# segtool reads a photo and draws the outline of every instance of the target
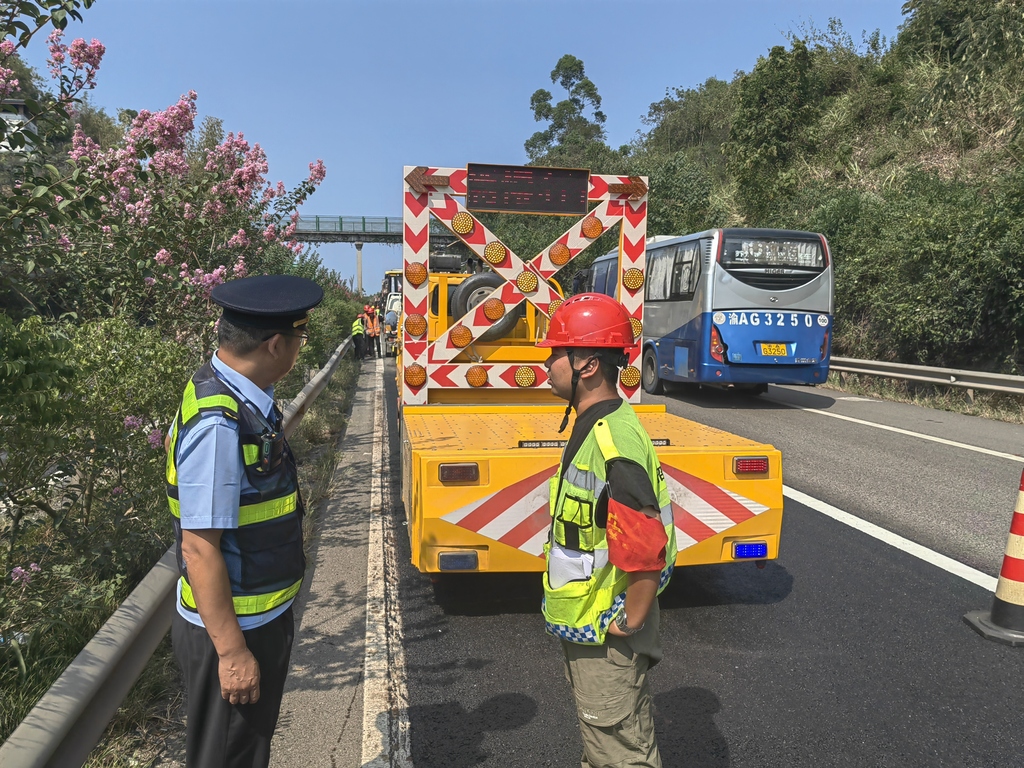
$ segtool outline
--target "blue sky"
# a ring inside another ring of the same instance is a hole
[[[389,216],[401,214],[401,170],[407,164],[464,166],[468,162],[525,164],[524,140],[544,126],[533,121],[528,99],[538,87],[560,92],[550,81],[550,71],[565,52],[580,57],[602,96],[609,144],[616,147],[633,139],[650,104],[662,98],[669,87],[698,85],[713,76],[729,80],[736,71],[749,71],[771,46],[785,43],[787,34],[810,22],[822,29],[833,16],[859,41],[863,32],[878,29],[891,40],[902,20],[902,0],[722,0],[707,2],[639,0],[460,0],[345,2],[338,0],[98,0],[79,23],[69,24],[68,37],[99,38],[108,48],[92,100],[112,114],[119,108],[162,110],[191,88],[198,92],[200,114],[221,117],[227,131],[241,131],[268,151],[271,178],[291,185],[308,174],[308,163],[321,157],[328,168],[325,181],[303,209],[303,214]],[[364,288],[375,291],[385,270],[401,265],[400,248],[369,244],[364,247]],[[346,277],[355,275],[355,249],[349,244],[319,246],[324,263]],[[46,53],[41,37],[29,50],[26,59],[44,74]]]

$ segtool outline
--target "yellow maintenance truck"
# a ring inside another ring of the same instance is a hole
[[[544,571],[543,547],[549,529],[548,480],[556,472],[565,438],[557,432],[565,404],[551,394],[543,364],[548,352],[535,346],[546,332],[548,318],[564,298],[555,274],[606,231],[619,228],[618,301],[628,310],[636,339],[642,337],[646,252],[647,179],[593,174],[586,170],[470,164],[467,168],[405,167],[401,348],[398,363],[403,494],[414,565],[423,572],[468,571]],[[664,406],[640,404],[639,343],[620,374],[619,391],[634,407],[658,451],[672,499],[680,566],[777,558],[783,507],[781,457],[776,449],[668,414]],[[473,215],[478,211],[575,216],[575,221],[560,237],[528,261],[518,257]],[[450,229],[487,267],[486,272],[431,273],[429,236],[432,217]]]

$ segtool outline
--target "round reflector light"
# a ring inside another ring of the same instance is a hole
[[[492,241],[485,246],[484,253],[484,259],[493,265],[497,265],[506,260],[507,250],[503,244],[497,241]]]
[[[549,258],[552,263],[557,266],[561,266],[567,263],[571,257],[571,252],[567,245],[561,243],[557,243],[549,249]]]
[[[404,377],[405,383],[409,386],[414,388],[422,386],[426,381],[427,376],[425,368],[418,364],[413,364],[405,368]]]
[[[486,385],[488,380],[488,374],[485,367],[478,365],[474,365],[467,370],[466,377],[467,383],[473,387],[481,387]]]
[[[628,268],[623,275],[622,283],[628,290],[635,291],[642,287],[644,283],[644,276],[642,271],[637,268]]]
[[[496,298],[491,298],[484,301],[482,308],[484,314],[487,319],[493,322],[501,319],[505,313],[505,307],[502,301]]]
[[[551,317],[555,312],[564,302],[564,300],[560,298],[555,298],[557,299],[552,300],[548,308],[548,316]]]
[[[514,376],[516,383],[519,387],[532,387],[536,381],[536,372],[529,366],[521,366],[517,368]]]
[[[453,231],[460,235],[466,235],[473,231],[475,225],[472,215],[464,211],[457,212],[452,220],[452,227]]]
[[[641,321],[637,318],[631,317],[630,322],[632,329],[634,339],[639,338],[642,333],[643,329],[643,325]]]
[[[602,224],[595,216],[589,216],[584,221],[582,225],[582,232],[585,237],[592,239],[599,237],[603,233],[604,229]]]
[[[409,263],[405,269],[405,276],[414,287],[419,287],[427,278],[427,269],[425,265],[420,263]]]
[[[424,316],[420,314],[411,314],[405,319],[404,324],[406,332],[415,337],[421,336],[426,332],[427,326],[426,320]]]
[[[641,375],[639,371],[636,367],[630,365],[622,369],[620,376],[620,381],[623,387],[628,388],[636,388],[640,383],[641,379]]]
[[[453,345],[459,348],[463,348],[473,342],[473,334],[470,329],[463,325],[459,325],[451,330],[449,337]]]
[[[516,284],[520,291],[527,293],[533,292],[537,290],[539,283],[537,275],[531,271],[525,270],[516,277]]]

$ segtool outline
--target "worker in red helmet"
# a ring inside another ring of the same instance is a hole
[[[553,394],[569,401],[560,431],[564,431],[573,408],[577,415],[550,490],[552,526],[546,551],[543,610],[547,632],[561,639],[566,675],[574,692],[583,744],[582,767],[609,768],[628,765],[661,768],[651,709],[648,672],[662,657],[657,596],[668,584],[677,555],[670,496],[652,442],[631,406],[620,397],[617,387],[618,369],[627,363],[626,350],[636,345],[630,315],[617,300],[602,294],[586,293],[569,298],[552,316],[546,338],[537,345],[552,350],[546,364]]]

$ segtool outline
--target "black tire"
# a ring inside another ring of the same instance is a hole
[[[460,319],[480,303],[495,289],[503,285],[506,281],[499,275],[491,271],[472,275],[457,286],[450,296],[452,315],[456,320]],[[525,307],[522,303],[516,310],[507,313],[476,340],[484,342],[500,338],[509,334],[514,330],[520,318],[525,315]]]
[[[650,394],[663,394],[665,389],[664,384],[658,373],[658,367],[657,356],[652,348],[648,347],[644,351],[642,358],[642,364],[641,368],[643,389]]]

